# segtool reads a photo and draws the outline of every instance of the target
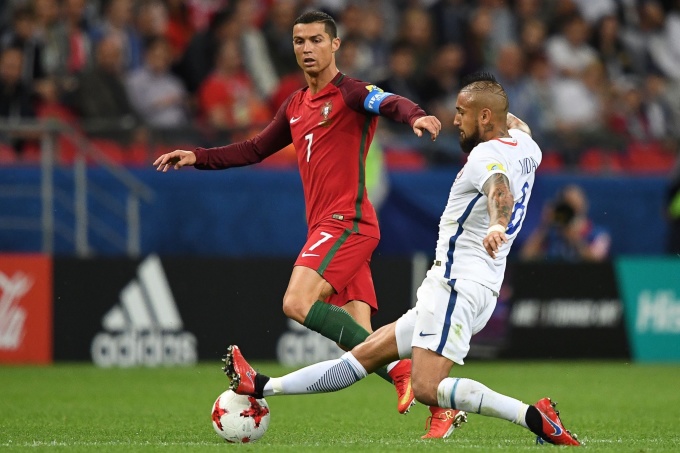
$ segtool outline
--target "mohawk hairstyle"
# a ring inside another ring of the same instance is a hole
[[[328,14],[324,12],[320,11],[309,11],[301,15],[295,20],[294,25],[299,24],[324,23],[324,31],[329,34],[331,39],[335,39],[337,36],[337,26],[333,18]]]
[[[492,82],[498,84],[497,80],[493,74],[489,72],[479,71],[480,72],[475,72],[467,75],[462,78],[461,82],[461,86],[466,87],[476,82]]]
[[[492,73],[488,72],[475,72],[464,77],[461,82],[461,91],[483,91],[497,95],[504,99],[505,109],[508,112],[509,106],[507,95],[504,89],[496,79]]]

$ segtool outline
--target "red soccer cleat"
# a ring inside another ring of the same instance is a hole
[[[446,438],[451,435],[455,428],[459,428],[462,424],[467,422],[467,412],[460,410],[443,408],[432,406],[429,408],[432,415],[427,418],[425,428],[429,430],[425,435],[421,436],[422,439],[435,438]]]
[[[255,383],[255,378],[257,373],[248,363],[242,355],[238,346],[234,345],[230,345],[227,349],[227,353],[223,358],[225,365],[222,369],[230,380],[230,389],[238,394],[251,396],[256,394]]]
[[[388,373],[393,380],[398,397],[397,409],[400,414],[404,414],[408,413],[411,407],[416,403],[414,394],[411,383],[411,359],[405,359],[399,361]]]
[[[551,444],[577,446],[581,445],[576,436],[571,434],[563,425],[559,416],[559,412],[554,409],[557,403],[553,403],[550,398],[543,398],[533,405],[541,413],[543,420],[543,429],[544,435],[538,437]]]

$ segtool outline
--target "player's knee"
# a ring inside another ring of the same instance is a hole
[[[289,318],[294,320],[302,324],[304,321],[309,311],[311,304],[291,295],[285,294],[283,301],[283,311],[285,315]]]

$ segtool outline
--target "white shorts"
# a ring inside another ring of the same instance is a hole
[[[418,347],[434,351],[458,364],[463,365],[470,348],[470,338],[485,326],[495,309],[497,297],[493,291],[484,285],[468,280],[448,280],[441,278],[439,272],[429,271],[417,292],[417,304],[396,321],[396,338],[400,357],[410,357],[412,347]]]

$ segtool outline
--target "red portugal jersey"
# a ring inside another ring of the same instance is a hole
[[[296,91],[281,105],[273,121],[253,139],[223,147],[196,150],[196,169],[219,169],[247,165],[261,161],[268,156],[292,143],[295,147],[305,197],[307,222],[310,231],[326,221],[339,221],[344,223],[348,229],[372,237],[379,238],[379,229],[376,213],[367,196],[365,185],[365,159],[377,125],[378,115],[386,116],[396,121],[412,125],[415,120],[426,115],[420,107],[405,98],[385,92],[374,86],[338,73],[334,79],[317,94],[312,95],[307,88]]]

